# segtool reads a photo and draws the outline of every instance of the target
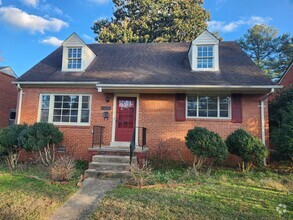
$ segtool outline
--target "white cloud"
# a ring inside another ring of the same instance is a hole
[[[8,24],[14,27],[24,29],[29,31],[32,33],[38,32],[43,33],[45,33],[45,31],[52,31],[57,32],[61,30],[61,29],[69,26],[68,23],[56,18],[46,18],[34,15],[29,14],[19,9],[12,6],[7,6],[9,7],[1,7],[0,10],[0,21],[6,22]]]
[[[106,4],[110,2],[110,0],[86,0],[89,2],[101,5],[104,4]]]
[[[273,19],[269,17],[251,16],[250,18],[246,19],[240,19],[236,21],[230,22],[229,23],[222,21],[208,21],[208,30],[214,32],[214,31],[225,32],[231,32],[235,31],[238,27],[245,25],[252,26],[258,24],[266,24]]]
[[[0,7],[2,4],[2,0],[0,0]]]
[[[36,7],[38,5],[39,1],[40,0],[21,0],[23,3],[24,4],[28,6]]]
[[[87,41],[91,43],[95,42],[95,39],[92,37],[86,34],[83,34],[83,38]]]
[[[55,37],[48,37],[40,41],[41,43],[50,45],[55,46],[59,46],[61,45],[63,41]]]
[[[60,16],[64,15],[63,14],[63,11],[59,8],[56,6],[49,4],[43,4],[45,5],[40,5],[38,8],[42,11],[46,12],[50,12],[48,13],[52,12]]]

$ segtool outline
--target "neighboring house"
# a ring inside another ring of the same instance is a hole
[[[0,128],[6,127],[10,125],[10,124],[14,124],[17,100],[17,96],[18,94],[16,86],[11,83],[17,78],[17,77],[13,70],[9,67],[0,67]]]
[[[152,154],[159,147],[167,146],[171,150],[169,157],[177,160],[179,150],[184,160],[192,160],[192,155],[185,145],[185,137],[189,129],[199,126],[205,127],[218,133],[225,139],[230,133],[239,128],[244,128],[268,144],[268,123],[267,94],[279,86],[272,83],[241,49],[236,42],[221,42],[207,30],[190,43],[111,44],[85,44],[74,32],[61,46],[14,82],[21,88],[19,93],[18,118],[18,123],[32,124],[38,121],[44,121],[52,123],[58,127],[64,132],[64,140],[62,144],[67,150],[75,146],[75,152],[76,158],[87,159],[89,154],[113,152],[114,153],[129,152],[129,146],[134,128],[137,128],[136,145],[141,146],[146,144]],[[92,145],[98,146],[101,141],[102,148],[91,149]],[[103,133],[99,133],[103,126]]]
[[[292,85],[293,83],[293,60],[287,69],[281,77],[278,83],[279,83],[279,84],[284,86],[284,88],[288,88],[287,87]]]

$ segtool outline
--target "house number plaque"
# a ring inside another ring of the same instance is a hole
[[[111,106],[103,106],[102,105],[101,110],[111,110]]]

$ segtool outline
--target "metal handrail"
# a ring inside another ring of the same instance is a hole
[[[103,141],[103,131],[105,127],[101,126],[93,126],[92,137],[92,148],[96,146],[99,146],[97,147],[101,148]]]
[[[132,163],[132,159],[136,146],[136,129],[138,129],[138,147],[140,144],[140,129],[142,130],[141,139],[142,139],[141,142],[142,151],[143,149],[146,145],[146,133],[147,129],[144,127],[135,127],[133,131],[131,140],[130,145],[130,164]]]

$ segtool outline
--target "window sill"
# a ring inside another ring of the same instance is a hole
[[[57,124],[53,123],[53,125],[59,128],[78,128],[87,129],[91,127],[90,124]]]
[[[230,122],[233,120],[230,118],[210,118],[194,117],[186,117],[186,120],[189,121],[209,121],[224,122]]]

